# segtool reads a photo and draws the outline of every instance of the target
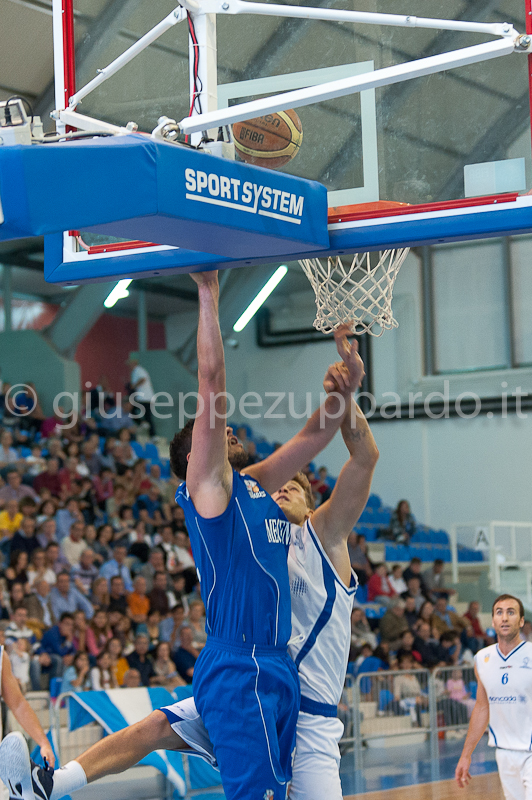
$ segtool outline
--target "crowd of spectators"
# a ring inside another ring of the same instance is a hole
[[[115,406],[112,395],[104,393],[102,406],[107,415],[81,417],[74,423],[58,414],[46,419],[38,403],[31,415],[19,417],[9,405],[4,383],[5,402],[0,403],[0,486],[0,643],[5,644],[16,677],[24,691],[49,688],[52,679],[61,679],[61,691],[157,685],[171,689],[191,682],[196,659],[206,640],[204,610],[183,512],[173,501],[178,482],[176,478],[162,479],[160,465],[137,458],[131,444],[138,432],[127,399]],[[24,398],[16,397],[19,410]]]

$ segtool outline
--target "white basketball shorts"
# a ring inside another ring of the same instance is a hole
[[[339,773],[340,755],[338,744],[343,734],[344,725],[336,718],[313,715],[300,711],[297,724],[296,753],[293,769],[293,775],[288,800],[342,800],[342,791]]]
[[[496,748],[496,759],[505,800],[532,800],[532,752],[508,750]]]

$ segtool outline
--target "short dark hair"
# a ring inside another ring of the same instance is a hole
[[[512,600],[517,603],[519,608],[520,618],[525,618],[525,612],[524,607],[522,601],[518,598],[512,595],[508,594],[503,594],[498,596],[494,602],[492,608],[492,617],[496,606],[500,601],[507,600]]]
[[[301,471],[300,471],[291,479],[296,483],[303,489],[305,496],[306,503],[309,510],[315,510],[315,500],[312,491],[310,483],[306,475]]]
[[[443,559],[439,558],[436,558],[433,563],[435,567],[436,566],[440,566],[444,565],[444,563]]]
[[[422,562],[420,558],[415,556],[411,559],[411,564],[421,564]]]
[[[195,420],[190,418],[181,430],[176,433],[170,445],[170,466],[175,475],[182,480],[185,480],[186,476],[188,462],[187,458],[191,450],[192,440],[192,433]]]
[[[443,632],[440,637],[440,643],[447,642],[451,643],[455,641],[459,636],[458,631],[454,630],[448,630]]]
[[[70,619],[70,620],[74,621],[74,615],[69,612],[63,612],[60,617],[60,620],[58,621],[62,622],[66,619]]]

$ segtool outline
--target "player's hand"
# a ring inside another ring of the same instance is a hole
[[[211,283],[218,283],[218,272],[219,271],[215,270],[210,271],[190,273],[190,276],[193,280],[198,286],[205,285]]]
[[[334,332],[334,336],[338,352],[349,373],[349,382],[350,390],[353,391],[358,388],[361,384],[365,374],[364,365],[358,351],[358,344],[355,340],[349,341],[347,337],[352,333],[351,324],[342,324]]]
[[[49,742],[42,745],[40,749],[40,754],[42,758],[46,760],[49,766],[54,767],[55,765],[55,757],[51,746]]]
[[[469,770],[471,762],[471,758],[467,756],[462,755],[457,765],[455,772],[455,779],[457,783],[459,788],[464,788],[470,783],[471,777]]]
[[[341,360],[329,366],[325,375],[323,385],[325,392],[329,394],[334,392],[342,394],[349,394],[351,390],[350,387],[350,379],[349,370]]]

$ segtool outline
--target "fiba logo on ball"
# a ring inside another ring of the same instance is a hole
[[[263,800],[273,800],[274,796],[274,791],[270,789],[267,789],[263,796]]]
[[[269,114],[242,122],[234,123],[232,127],[236,151],[240,159],[256,166],[276,169],[286,164],[298,154],[303,138],[302,124],[295,110],[290,109],[285,111]]]

